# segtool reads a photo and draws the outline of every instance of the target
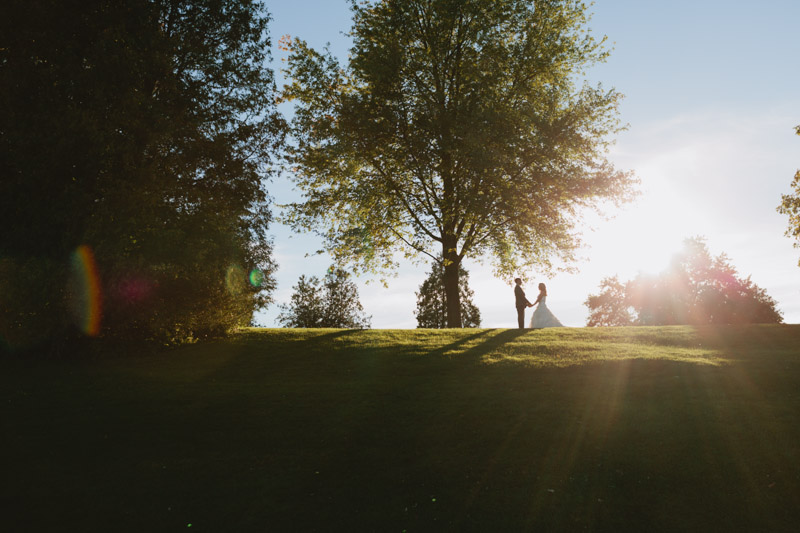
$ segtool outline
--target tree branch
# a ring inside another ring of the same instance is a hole
[[[372,165],[390,185],[394,190],[397,197],[403,205],[405,209],[414,221],[418,228],[435,241],[441,242],[441,238],[432,233],[420,219],[417,214],[410,205],[405,197],[404,192],[390,175],[383,170],[378,162],[374,161],[373,160]],[[418,203],[420,201],[416,199]]]

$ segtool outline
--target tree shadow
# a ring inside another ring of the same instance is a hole
[[[497,330],[493,328],[491,329],[487,329],[481,330],[471,335],[459,339],[447,345],[438,348],[429,352],[428,356],[443,356],[447,353],[458,348],[463,345],[473,340],[487,335]]]
[[[351,336],[363,330],[353,329],[337,329],[315,336],[306,338],[300,341],[304,346],[313,346],[321,341],[324,342],[329,342]]]
[[[483,356],[524,335],[529,331],[525,329],[507,329],[490,336],[478,344],[467,348],[462,352],[457,355],[459,360],[479,360]],[[460,339],[430,352],[429,355],[434,356],[442,356],[472,341],[486,336],[498,331],[497,327],[480,331],[474,334]]]
[[[527,329],[506,329],[490,337],[480,344],[470,347],[457,357],[461,359],[481,361],[482,357],[497,350],[508,343],[515,340],[529,332]]]

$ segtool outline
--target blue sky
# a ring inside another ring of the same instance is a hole
[[[607,35],[612,48],[610,59],[587,73],[588,79],[625,94],[619,118],[631,127],[619,136],[608,157],[620,169],[633,170],[641,181],[642,196],[633,204],[615,212],[613,220],[588,220],[584,232],[585,247],[576,273],[547,276],[530,271],[534,280],[548,283],[548,305],[566,326],[584,326],[588,312],[583,303],[603,277],[618,274],[622,280],[634,277],[639,271],[656,272],[664,268],[685,237],[705,235],[712,254],[726,253],[741,276],[749,276],[776,299],[787,323],[800,323],[800,252],[784,234],[788,220],[774,211],[800,165],[800,140],[793,127],[800,124],[800,39],[797,32],[800,4],[797,0],[765,0],[761,2],[702,0],[685,1],[599,0],[589,9],[593,16],[588,26],[596,36]],[[269,28],[274,44],[282,34],[301,38],[320,50],[327,42],[341,61],[347,58],[350,11],[346,0],[267,0],[266,6],[274,18]],[[404,264],[386,288],[373,280],[357,278],[361,299],[374,328],[414,328],[415,292],[426,276],[429,266]],[[276,303],[287,303],[300,274],[323,276],[331,261],[325,257],[306,257],[306,253],[319,248],[319,241],[311,235],[298,235],[276,222],[272,227],[278,264]],[[489,263],[465,262],[485,327],[515,327],[512,289],[509,280],[494,279]],[[269,186],[277,205],[299,198],[287,177],[278,177]],[[276,304],[257,314],[257,321],[268,327],[278,326]],[[285,53],[275,47],[273,69],[280,70]]]

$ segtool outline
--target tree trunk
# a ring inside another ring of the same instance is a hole
[[[444,247],[444,256],[449,262],[444,268],[444,279],[445,297],[447,312],[447,328],[462,328],[461,311],[459,289],[459,269],[460,259],[455,251],[455,242],[453,245]]]

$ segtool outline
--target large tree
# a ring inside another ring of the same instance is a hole
[[[585,69],[607,56],[602,44],[586,29],[588,17],[583,3],[576,0],[383,0],[353,3],[352,47],[349,62],[341,67],[328,51],[320,53],[298,38],[289,43],[288,73],[291,80],[283,97],[297,101],[293,130],[296,142],[289,158],[293,175],[306,197],[294,205],[289,220],[298,229],[319,231],[325,238],[327,248],[338,260],[355,264],[364,272],[395,268],[397,251],[444,258],[448,327],[461,327],[457,269],[463,258],[493,257],[497,274],[510,278],[534,267],[549,269],[553,258],[571,261],[580,242],[576,225],[584,208],[628,200],[633,178],[612,168],[604,156],[611,135],[618,131],[617,110],[620,94],[578,82]]]
[[[39,313],[27,313],[32,326],[45,329],[58,321],[59,310],[47,317],[42,309],[58,310],[71,295],[66,291],[70,254],[77,249],[93,251],[103,301],[102,333],[177,339],[202,335],[248,323],[253,310],[269,302],[274,267],[267,231],[270,215],[265,180],[269,161],[281,144],[285,125],[276,110],[273,74],[266,66],[269,59],[268,15],[261,3],[251,0],[111,0],[104,2],[13,0],[4,7],[0,31],[0,203],[0,258],[13,274],[0,279],[2,286],[25,285],[36,299]],[[50,265],[49,277],[33,278],[15,266],[29,264]],[[19,325],[19,313],[3,317],[3,328]]]
[[[447,297],[444,287],[444,270],[443,261],[439,260],[432,263],[432,269],[428,276],[423,282],[417,294],[417,305],[415,313],[418,328],[447,328]],[[459,295],[461,310],[462,326],[470,328],[480,327],[481,321],[480,311],[472,302],[473,292],[469,287],[469,275],[462,263],[459,267]]]
[[[740,277],[725,254],[712,257],[703,238],[685,239],[682,251],[676,255],[668,269],[657,275],[641,275],[623,284],[615,277],[604,279],[601,284],[601,292],[596,295],[590,295],[585,303],[591,312],[587,326],[703,324],[781,323],[782,316],[774,299],[749,278]]]
[[[795,240],[794,246],[800,248],[800,170],[798,170],[795,175],[791,185],[793,192],[790,194],[782,195],[782,202],[778,208],[778,212],[789,216],[789,226],[785,234]],[[796,134],[800,136],[800,125],[796,127]]]

